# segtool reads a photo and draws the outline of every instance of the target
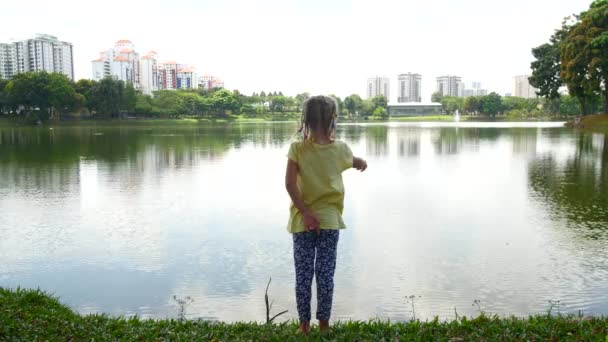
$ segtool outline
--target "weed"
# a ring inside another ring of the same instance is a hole
[[[412,311],[412,320],[416,320],[415,309],[415,302],[416,298],[421,298],[421,296],[411,295],[406,297],[406,303],[408,303],[411,305]]]
[[[180,298],[175,295],[173,297],[174,301],[178,304],[179,307],[178,312],[178,320],[182,322],[185,321],[185,309],[186,305],[193,303],[195,301],[189,296],[188,296],[184,298]]]
[[[270,301],[270,303],[269,304],[268,290],[272,279],[270,276],[266,289],[265,294],[266,314],[266,324],[269,324],[273,322],[275,318],[279,316],[288,312],[288,310],[285,310],[277,314],[272,317],[270,317],[270,313],[274,301]]]

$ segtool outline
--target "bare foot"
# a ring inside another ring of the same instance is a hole
[[[319,320],[319,327],[320,331],[325,332],[329,331],[330,327],[329,325],[329,321],[327,320]]]
[[[310,332],[310,322],[308,321],[303,321],[305,322],[300,322],[300,327],[299,325],[298,333],[305,334],[303,335],[308,335]]]

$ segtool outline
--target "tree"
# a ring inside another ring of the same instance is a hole
[[[581,105],[581,110],[584,115],[592,113],[594,99],[601,94],[604,99],[604,111],[608,112],[608,4],[607,0],[599,0],[592,3],[590,9],[579,16],[579,21],[574,24],[563,40],[560,48],[561,58],[561,76],[568,88],[571,95],[577,97]]]
[[[229,90],[221,89],[214,93],[210,98],[210,104],[213,109],[222,116],[226,116],[226,111],[236,111],[238,108],[238,101],[234,95]]]
[[[72,85],[71,80],[64,75],[59,73],[50,73],[48,80],[48,102],[50,106],[51,113],[51,118],[55,118],[59,119],[60,114],[84,105],[85,99],[83,95],[77,93]]]
[[[493,92],[488,95],[481,97],[480,101],[480,105],[482,113],[495,117],[495,115],[502,111],[502,105],[501,96],[494,92]]]
[[[134,111],[136,104],[136,91],[131,82],[127,82],[121,99],[122,105],[122,109],[128,112],[130,112]]]
[[[589,61],[590,76],[599,80],[597,85],[598,91],[602,94],[603,102],[603,112],[608,114],[608,0],[596,0],[591,5],[591,9],[583,15],[581,25],[587,26],[587,39],[589,39],[591,47],[591,58]]]
[[[47,114],[50,106],[49,99],[48,86],[50,82],[50,75],[46,72],[28,72],[15,75],[7,85],[6,89],[8,93],[9,102],[17,106],[22,105],[28,113],[36,109]]]
[[[386,98],[382,95],[378,95],[376,96],[371,98],[371,102],[374,112],[376,108],[387,108],[388,102]]]
[[[548,99],[555,99],[560,96],[559,89],[565,84],[560,76],[561,64],[561,44],[572,27],[569,25],[570,17],[566,17],[562,23],[562,27],[555,32],[551,37],[549,43],[543,44],[531,50],[535,60],[531,63],[532,75],[528,78],[531,85],[539,89],[537,94]]]
[[[9,112],[10,110],[10,103],[9,98],[8,91],[6,88],[10,80],[0,79],[0,114],[6,112],[4,111]]]
[[[449,96],[445,96],[441,98],[441,102],[443,109],[446,113],[451,114],[455,112],[457,110],[462,111],[463,107],[463,99],[459,97]]]
[[[283,112],[288,101],[288,99],[284,96],[274,96],[270,101],[270,111],[273,112]]]
[[[302,93],[298,94],[295,97],[295,103],[298,109],[298,111],[301,111],[302,109],[303,104],[310,96],[311,95],[307,92]]]
[[[358,112],[362,110],[363,106],[363,101],[360,96],[356,94],[351,94],[353,95],[347,96],[344,100],[344,106],[350,115],[357,115]]]
[[[127,104],[125,100],[125,86],[123,81],[117,80],[110,77],[106,77],[95,84],[91,90],[90,98],[89,101],[92,109],[93,109],[103,116],[119,117],[120,112],[124,109]]]
[[[87,107],[90,111],[91,109],[90,100],[92,88],[96,85],[96,82],[91,80],[85,79],[80,79],[74,84],[74,88],[77,93],[82,95],[84,97],[84,101],[83,105]]]
[[[443,95],[439,92],[434,92],[431,97],[431,101],[437,103],[441,103],[442,101]]]
[[[374,110],[372,115],[375,117],[382,118],[384,118],[388,116],[386,109],[383,107],[376,107],[376,109]]]
[[[463,111],[469,114],[475,114],[479,112],[480,110],[479,102],[479,98],[478,97],[470,96],[465,99],[463,105]]]

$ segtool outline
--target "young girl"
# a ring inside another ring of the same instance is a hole
[[[302,141],[292,143],[289,150],[285,181],[287,190],[292,201],[288,226],[288,230],[293,236],[294,259],[296,274],[296,298],[300,324],[300,332],[307,334],[310,330],[311,311],[310,307],[313,273],[316,277],[317,289],[317,307],[316,317],[319,321],[320,330],[328,330],[332,304],[334,274],[339,230],[345,228],[342,217],[344,197],[344,187],[341,175],[343,171],[352,167],[363,172],[367,167],[366,161],[360,158],[354,157],[349,147],[343,142],[334,140],[338,107],[334,100],[326,96],[313,96],[304,103],[300,130],[297,132],[302,134]]]

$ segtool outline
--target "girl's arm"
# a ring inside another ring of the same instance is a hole
[[[315,230],[318,232],[320,228],[320,222],[317,216],[309,209],[305,205],[301,197],[297,184],[298,168],[298,164],[289,158],[288,161],[286,170],[285,183],[286,189],[295,207],[299,210],[303,217],[305,228],[310,231]]]
[[[365,160],[361,158],[357,157],[353,157],[353,168],[354,168],[362,172],[363,171],[365,171],[367,167],[367,164]]]

